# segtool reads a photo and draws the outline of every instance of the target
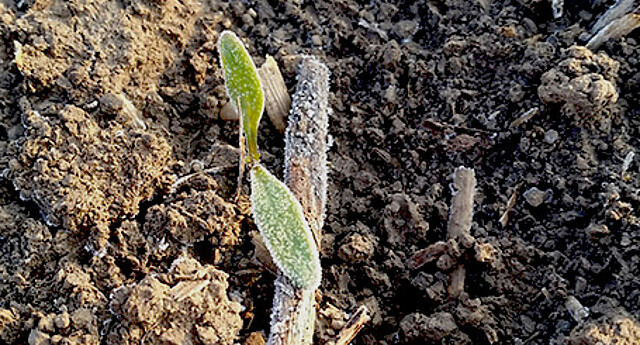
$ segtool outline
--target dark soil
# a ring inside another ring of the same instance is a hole
[[[331,342],[348,317],[360,304],[368,305],[373,317],[353,344],[640,344],[640,83],[638,31],[593,51],[583,48],[590,27],[614,0],[565,1],[565,15],[555,21],[547,0],[299,1],[95,0],[0,0],[0,259],[0,344],[261,344],[267,332],[275,274],[257,258],[253,237],[255,232],[246,195],[235,201],[238,122],[220,120],[220,109],[227,103],[215,44],[220,31],[230,28],[245,40],[258,65],[268,53],[278,61],[290,91],[294,90],[298,54],[317,55],[331,69],[331,170],[323,246],[323,281],[318,300],[317,343]],[[408,263],[412,255],[438,241],[445,241],[454,168],[462,165],[475,169],[478,186],[471,234],[484,254],[437,260],[415,269]],[[282,172],[283,137],[265,117],[260,130],[264,161],[272,171]],[[453,266],[466,267],[465,291],[455,299],[447,294]],[[217,174],[201,173],[218,166]]]

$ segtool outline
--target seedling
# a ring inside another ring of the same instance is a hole
[[[247,158],[250,162],[254,160],[259,160],[257,144],[257,133],[258,127],[264,108],[264,95],[261,83],[254,63],[240,39],[232,31],[225,31],[219,35],[218,48],[224,73],[226,89],[230,100],[234,105],[241,118],[241,124],[247,141],[249,154]]]
[[[233,32],[225,31],[219,37],[218,45],[228,94],[241,118],[241,126],[247,141],[247,163],[250,167],[252,211],[255,222],[275,263],[280,270],[297,288],[314,290],[319,286],[321,275],[319,252],[299,201],[286,186],[267,170],[260,162],[257,141],[258,125],[262,115],[264,106],[264,95],[255,65],[239,38]]]
[[[270,253],[280,270],[300,288],[315,289],[320,285],[320,269],[319,254],[312,233],[303,213],[300,203],[285,184],[280,181],[261,165],[257,163],[250,171],[252,193],[251,198],[253,215],[258,228],[261,232]]]

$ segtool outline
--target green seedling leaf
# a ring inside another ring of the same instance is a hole
[[[257,135],[258,127],[264,108],[264,95],[262,86],[254,63],[240,39],[232,31],[224,31],[219,35],[218,46],[219,52],[224,73],[226,89],[230,100],[240,114],[243,127],[247,141],[248,153],[248,159],[257,161],[259,157],[257,145]]]
[[[254,220],[276,265],[297,287],[305,289],[315,289],[320,285],[321,269],[318,250],[310,228],[304,216],[301,204],[287,187],[260,164],[256,164],[251,170],[251,201]]]

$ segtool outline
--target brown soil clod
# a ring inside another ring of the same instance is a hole
[[[595,54],[585,47],[573,46],[566,51],[567,58],[559,63],[557,67],[551,69],[543,74],[541,84],[538,88],[538,94],[543,103],[559,103],[564,113],[575,117],[579,123],[600,121],[607,120],[611,112],[610,108],[617,103],[619,95],[616,89],[616,79],[620,64],[603,53]]]
[[[209,265],[203,266],[192,258],[182,256],[175,260],[170,271],[158,276],[148,276],[136,284],[125,286],[115,291],[110,307],[121,319],[119,326],[115,327],[107,336],[113,343],[129,343],[140,342],[148,344],[173,343],[233,344],[242,325],[240,316],[241,306],[236,302],[230,301],[227,296],[227,274]]]

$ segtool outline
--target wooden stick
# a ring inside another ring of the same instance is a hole
[[[326,155],[329,106],[328,101],[329,72],[326,66],[314,57],[304,56],[300,64],[298,76],[298,84],[294,96],[285,139],[285,182],[301,203],[307,220],[315,236],[316,243],[320,243],[326,201],[327,179],[327,160]],[[295,288],[281,273],[276,281],[276,287],[271,318],[271,329],[267,345],[312,345],[315,320],[315,291]]]

